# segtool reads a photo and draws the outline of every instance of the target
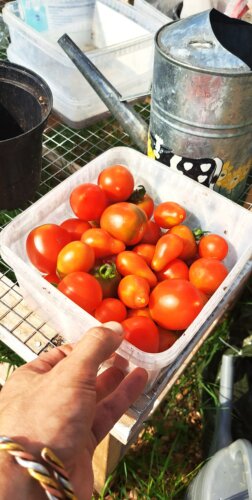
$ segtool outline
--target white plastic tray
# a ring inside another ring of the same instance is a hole
[[[107,151],[72,175],[13,220],[0,234],[0,250],[3,258],[14,270],[23,295],[28,304],[67,340],[75,341],[90,327],[98,323],[95,319],[84,311],[44,280],[28,261],[25,249],[26,236],[33,227],[45,223],[58,223],[73,215],[69,203],[69,195],[74,187],[83,182],[96,182],[99,172],[109,165],[119,163],[126,165],[134,175],[136,185],[143,184],[154,198],[156,203],[167,200],[176,201],[185,207],[188,215],[185,223],[194,228],[200,226],[205,230],[216,232],[228,240],[230,248],[225,263],[230,271],[223,283],[208,302],[195,320],[169,350],[156,354],[144,353],[124,340],[118,352],[129,362],[129,370],[138,365],[148,370],[150,382],[154,382],[161,370],[173,362],[188,344],[198,330],[207,320],[233,284],[251,256],[252,248],[251,236],[252,232],[252,213],[217,193],[182,175],[130,148],[118,147]]]

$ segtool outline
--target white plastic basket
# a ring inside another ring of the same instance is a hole
[[[59,223],[73,215],[69,202],[69,196],[73,188],[83,182],[97,182],[99,171],[112,164],[124,164],[132,171],[136,185],[143,184],[148,192],[153,196],[156,203],[167,200],[176,201],[186,208],[187,216],[185,223],[193,228],[201,226],[205,230],[218,233],[228,240],[230,249],[225,262],[230,272],[219,288],[213,295],[190,326],[168,350],[157,354],[145,353],[124,340],[117,352],[129,362],[129,369],[138,366],[145,368],[149,373],[150,383],[154,382],[161,370],[173,362],[188,344],[195,334],[209,318],[233,284],[251,257],[252,249],[251,235],[252,231],[252,213],[230,200],[183,175],[173,171],[164,165],[130,148],[124,147],[116,147],[105,152],[72,175],[13,220],[0,234],[0,248],[3,259],[13,268],[25,300],[39,314],[68,341],[75,341],[90,327],[100,323],[71,301],[45,280],[41,276],[28,260],[25,248],[26,237],[32,228],[44,223]]]

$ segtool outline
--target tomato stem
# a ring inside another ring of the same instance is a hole
[[[126,201],[130,202],[135,203],[142,201],[146,193],[146,190],[144,186],[143,185],[139,185],[132,193],[128,200]]]
[[[115,278],[116,274],[116,267],[114,263],[112,262],[110,263],[105,263],[98,268],[96,274],[96,276],[101,278],[105,280]]]
[[[199,242],[202,237],[206,234],[210,233],[210,231],[204,231],[200,228],[196,228],[192,230],[193,234],[195,238],[196,242]]]

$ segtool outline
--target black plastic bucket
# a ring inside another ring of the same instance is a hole
[[[1,60],[0,65],[0,209],[8,209],[23,208],[26,202],[32,200],[40,183],[42,158],[42,141],[45,125],[52,108],[52,93],[46,82],[35,73],[21,66]]]

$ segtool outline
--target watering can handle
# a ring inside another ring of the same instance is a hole
[[[122,101],[122,97],[120,94],[84,53],[79,48],[67,34],[64,34],[58,41],[59,44],[79,70],[106,105],[108,108],[142,152],[146,153],[147,149],[148,127],[146,123],[128,103]]]

